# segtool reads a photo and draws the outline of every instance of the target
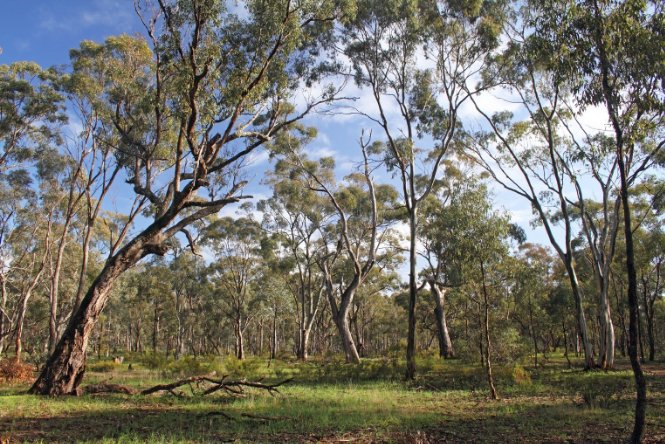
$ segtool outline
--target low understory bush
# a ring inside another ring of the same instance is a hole
[[[34,365],[20,361],[15,358],[7,358],[0,361],[0,379],[1,379],[7,382],[30,382],[35,379],[36,368]]]
[[[618,372],[614,371],[606,372],[598,370],[599,371],[590,371],[580,374],[578,373],[575,378],[568,378],[566,385],[581,398],[582,406],[589,408],[608,408],[615,402],[627,393],[631,382],[626,372]]]
[[[122,369],[122,364],[118,362],[111,360],[99,360],[101,361],[92,362],[87,364],[87,371],[105,373]]]

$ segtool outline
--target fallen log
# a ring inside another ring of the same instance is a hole
[[[273,384],[259,381],[235,380],[227,380],[227,376],[224,376],[220,379],[215,379],[211,376],[193,376],[170,383],[157,385],[143,390],[139,390],[125,385],[104,383],[87,385],[77,390],[77,395],[88,394],[108,394],[113,393],[135,395],[135,394],[148,395],[161,392],[168,392],[176,396],[185,396],[174,390],[188,384],[193,395],[198,395],[205,396],[220,391],[232,396],[242,397],[245,393],[244,389],[249,388],[257,389],[266,391],[273,397],[275,393],[279,393],[279,387],[293,381],[293,377]],[[194,389],[195,385],[198,391]]]

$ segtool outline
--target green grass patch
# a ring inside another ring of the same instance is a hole
[[[237,378],[276,380],[293,377],[295,381],[275,396],[256,390],[248,390],[245,397],[237,398],[224,395],[192,396],[187,385],[181,389],[182,397],[167,395],[146,396],[109,395],[51,398],[26,395],[27,384],[4,385],[0,389],[0,440],[48,442],[302,442],[332,441],[336,439],[382,442],[448,441],[535,442],[586,442],[590,440],[618,443],[627,437],[632,423],[633,389],[631,372],[624,370],[607,372],[568,370],[560,364],[536,368],[517,366],[497,367],[495,371],[501,401],[489,401],[482,368],[455,360],[420,362],[421,373],[417,380],[407,384],[400,380],[404,362],[389,359],[365,360],[358,367],[335,360],[317,360],[306,363],[252,359],[241,362],[234,359],[183,359],[178,365],[167,360],[155,366],[134,357],[110,369],[92,362],[85,383],[110,382],[144,388],[199,372],[215,372]],[[665,385],[657,372],[651,372],[647,429],[647,443],[665,439]],[[662,364],[655,369],[665,370]]]

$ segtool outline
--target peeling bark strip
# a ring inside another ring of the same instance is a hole
[[[78,389],[72,393],[78,396],[86,394],[101,394],[108,393],[138,395],[148,395],[161,392],[168,392],[174,395],[181,396],[173,390],[186,385],[192,387],[192,394],[204,396],[220,391],[223,391],[228,394],[234,396],[244,396],[244,388],[251,388],[265,390],[272,396],[280,393],[278,388],[293,381],[293,377],[276,383],[270,384],[263,383],[259,381],[235,380],[227,380],[225,375],[220,379],[215,379],[210,376],[194,376],[170,383],[157,385],[143,390],[139,390],[128,386],[104,383],[87,385]],[[193,388],[194,385],[202,391],[196,393]]]

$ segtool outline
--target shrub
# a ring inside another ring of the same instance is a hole
[[[508,364],[521,363],[528,358],[530,351],[529,347],[525,340],[514,327],[510,326],[495,330],[495,336],[491,338],[492,342],[492,357],[493,361],[499,364]]]
[[[167,373],[168,375],[181,376],[191,376],[204,374],[213,372],[210,362],[205,362],[195,357],[188,355],[176,360],[171,360],[161,368],[163,368],[163,373]]]
[[[169,358],[165,355],[157,353],[150,353],[148,354],[140,355],[139,360],[143,366],[149,369],[154,370],[166,370],[169,364]]]
[[[514,365],[512,373],[512,379],[515,384],[518,385],[531,386],[532,382],[530,373],[523,367],[520,365]]]
[[[616,373],[589,372],[589,373],[570,380],[569,383],[582,400],[583,406],[590,408],[608,408],[626,389],[629,384],[629,380]]]
[[[0,377],[9,382],[27,382],[32,381],[35,377],[36,367],[30,364],[20,361],[15,358],[0,360]]]

